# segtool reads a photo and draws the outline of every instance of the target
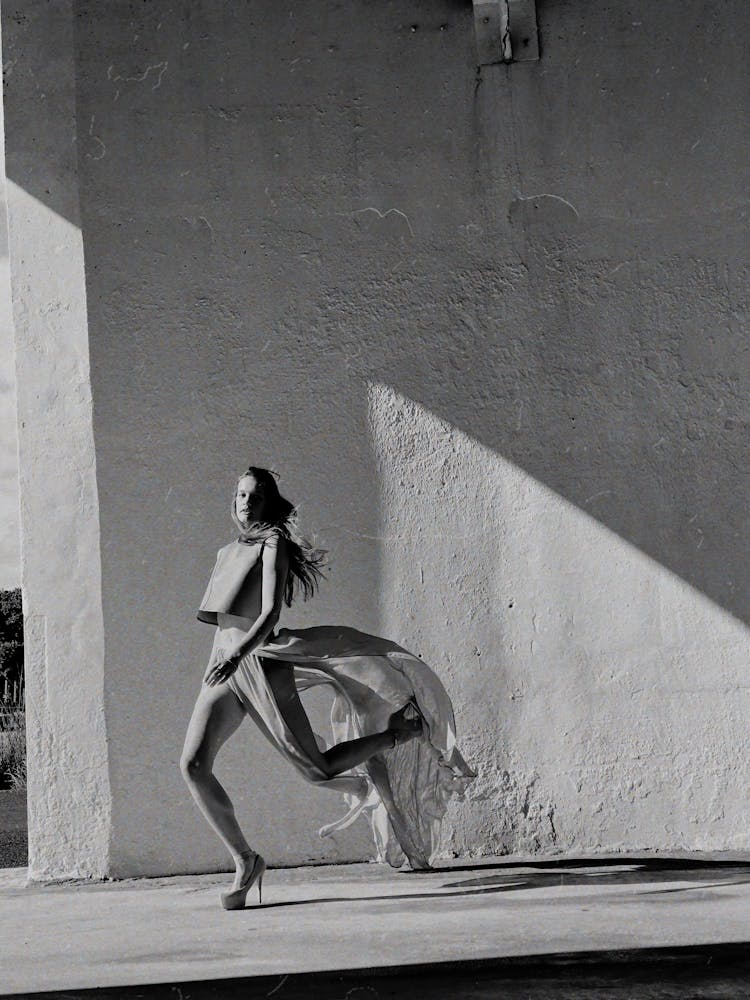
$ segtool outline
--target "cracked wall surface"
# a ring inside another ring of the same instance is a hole
[[[227,511],[234,474],[251,462],[271,466],[334,562],[316,601],[285,612],[282,624],[346,623],[399,640],[435,667],[455,700],[460,746],[481,772],[465,803],[452,807],[445,829],[444,853],[747,847],[749,825],[740,765],[747,757],[747,680],[750,567],[745,505],[749,384],[746,75],[750,7],[737,0],[716,6],[709,21],[699,0],[538,4],[540,61],[476,68],[471,7],[438,1],[215,5],[183,1],[169,6],[77,3],[68,21],[75,87],[45,68],[64,3],[2,5],[8,174],[20,198],[79,229],[85,258],[87,348],[90,357],[100,550],[103,635],[110,875],[222,869],[227,859],[184,790],[177,766],[184,730],[210,647],[210,630],[193,618],[218,546],[233,536]],[[314,833],[341,804],[301,782],[246,723],[217,762],[250,839],[276,864],[372,857],[363,826],[321,842]],[[22,377],[39,350],[52,366],[60,342],[36,319],[16,330]],[[27,581],[45,607],[44,543],[35,515],[23,523]],[[26,392],[35,426],[51,418],[50,400],[86,390],[57,377]],[[49,96],[67,103],[67,140],[45,127]],[[44,464],[44,441],[21,429],[29,470]],[[65,157],[75,159],[76,198],[57,179]],[[15,268],[16,313],[34,298]],[[81,657],[71,648],[59,652],[68,684]],[[328,703],[320,696],[309,701],[315,729],[323,726]],[[16,227],[15,254],[24,260],[26,230]],[[69,483],[64,502],[90,495]]]

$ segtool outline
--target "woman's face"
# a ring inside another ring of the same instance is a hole
[[[262,488],[253,475],[242,476],[237,486],[235,501],[235,512],[238,519],[245,528],[251,523],[264,520],[267,513],[268,503]]]

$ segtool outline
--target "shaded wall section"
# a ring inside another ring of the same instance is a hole
[[[234,475],[250,461],[272,466],[335,562],[315,604],[294,607],[281,624],[343,622],[402,641],[437,668],[455,699],[460,741],[482,772],[470,801],[450,812],[445,852],[747,846],[747,811],[735,762],[747,753],[748,553],[745,506],[748,399],[746,226],[749,8],[738,0],[705,11],[704,2],[539,2],[540,62],[475,68],[471,4],[444,1],[305,3],[265,5],[79,3],[74,18],[78,182],[85,253],[106,649],[104,689],[112,796],[110,870],[116,874],[197,870],[224,865],[223,853],[186,796],[176,767],[184,729],[210,645],[210,632],[193,617],[218,545],[232,536],[227,510]],[[339,804],[305,785],[245,725],[218,761],[251,840],[275,863],[371,857],[363,829],[346,830],[335,845],[314,834]],[[9,81],[8,176],[29,195],[66,216],[28,135],[43,98]],[[31,65],[41,57],[44,10],[18,3],[2,22],[7,48]],[[310,705],[316,726],[327,712],[322,699]]]

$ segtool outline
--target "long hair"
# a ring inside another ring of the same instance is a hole
[[[321,576],[325,578],[322,568],[326,563],[325,556],[328,550],[314,547],[301,532],[298,520],[298,508],[280,493],[276,481],[278,474],[272,470],[251,466],[236,480],[232,499],[231,514],[233,521],[240,532],[240,541],[250,544],[267,539],[277,532],[285,539],[288,545],[290,565],[285,584],[284,599],[287,606],[291,606],[295,590],[302,591],[303,601],[313,596]],[[266,502],[266,520],[244,527],[237,516],[235,503],[238,483],[246,476],[253,476],[263,491]]]

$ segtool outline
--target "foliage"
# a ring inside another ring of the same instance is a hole
[[[12,684],[15,680],[22,684],[23,678],[23,615],[21,593],[20,587],[15,589],[0,591],[0,681],[6,679]]]
[[[11,590],[0,590],[0,638],[4,641],[23,641],[23,615],[21,589],[16,588]]]
[[[0,698],[6,683],[23,685],[23,616],[21,590],[17,589],[0,591]],[[0,787],[22,788],[26,787],[26,748],[25,715],[23,709],[17,706],[4,705],[0,701]]]
[[[26,788],[26,749],[25,716],[23,710],[15,708],[5,709],[0,705],[0,788]]]

